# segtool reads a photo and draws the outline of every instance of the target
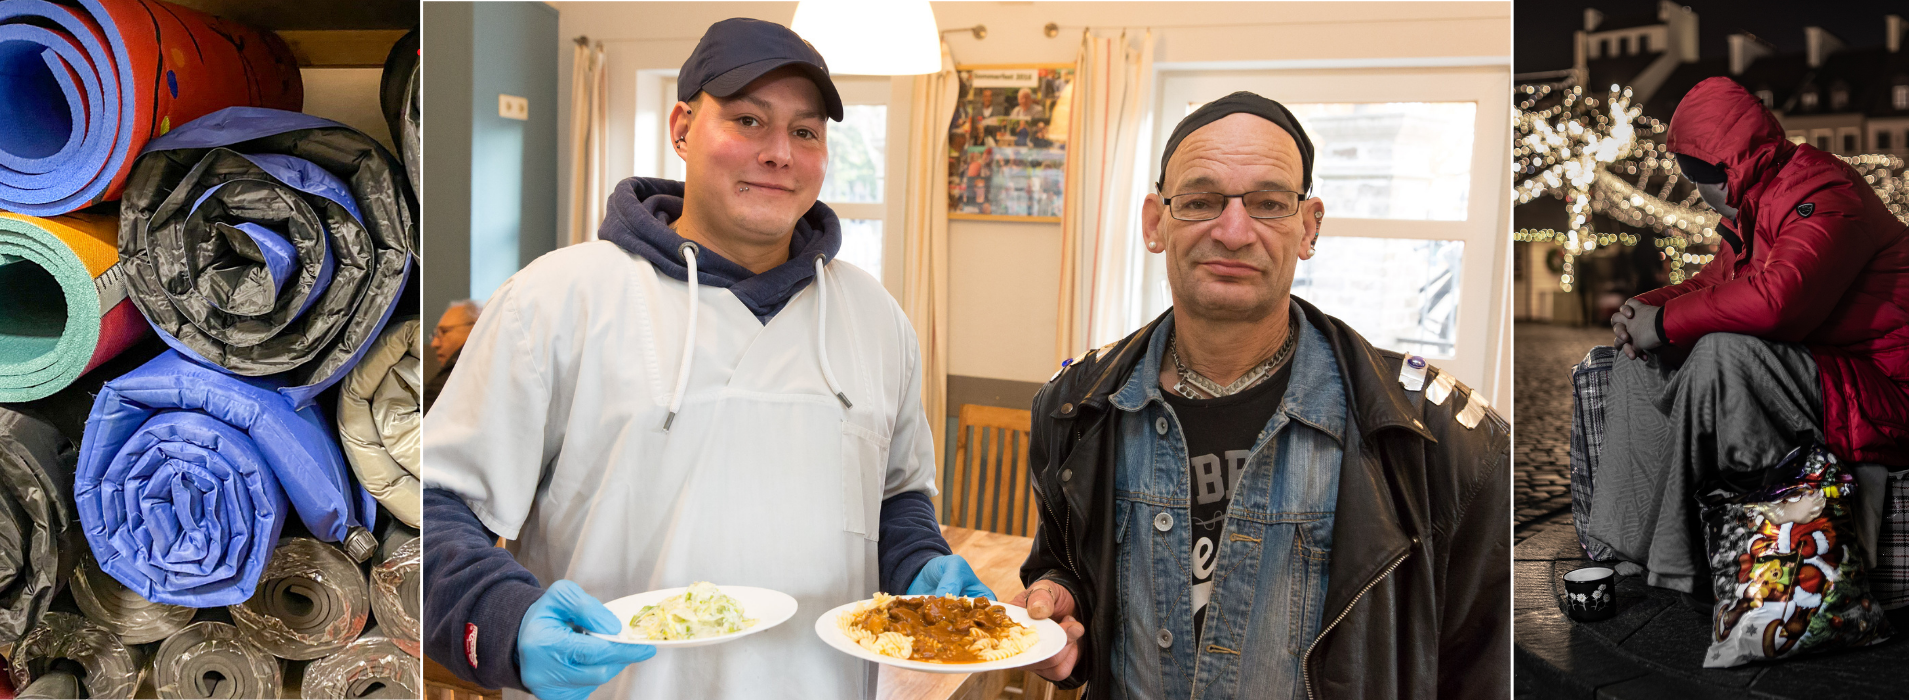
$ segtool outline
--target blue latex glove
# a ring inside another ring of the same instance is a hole
[[[609,681],[631,663],[647,660],[655,654],[655,646],[610,642],[583,634],[577,628],[612,635],[620,631],[621,623],[602,603],[569,580],[559,580],[526,611],[519,630],[516,653],[523,685],[541,700],[583,700],[600,685]]]
[[[957,595],[967,597],[983,596],[992,600],[996,599],[994,592],[981,582],[962,556],[950,554],[931,559],[924,565],[906,591],[906,595]]]

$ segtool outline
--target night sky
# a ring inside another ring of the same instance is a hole
[[[1727,53],[1727,35],[1745,30],[1774,45],[1782,54],[1804,50],[1803,26],[1822,26],[1852,48],[1878,47],[1883,43],[1883,16],[1892,12],[1909,19],[1909,2],[1898,0],[1856,0],[1806,3],[1793,0],[1688,0],[1684,4],[1698,14],[1702,57],[1719,56]],[[1596,0],[1588,2],[1517,0],[1514,6],[1514,73],[1570,69],[1573,57],[1572,32],[1582,28],[1584,7],[1597,8],[1608,21],[1643,14],[1655,16],[1657,0]]]

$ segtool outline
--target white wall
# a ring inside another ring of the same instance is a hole
[[[1108,29],[1155,27],[1157,63],[1238,62],[1309,59],[1357,59],[1441,56],[1506,56],[1510,54],[1510,2],[1293,2],[936,2],[932,6],[941,29],[986,24],[989,36],[982,41],[965,32],[946,35],[959,64],[1072,62],[1084,27]],[[953,221],[950,233],[950,374],[1043,383],[1054,371],[1060,257],[1059,224]],[[635,114],[638,70],[678,68],[709,24],[728,17],[748,16],[787,24],[794,15],[795,2],[644,3],[550,2],[560,10],[561,61],[560,144],[568,144],[570,39],[581,34],[605,41],[610,67],[611,174],[618,178],[635,173]],[[560,157],[561,202],[568,202],[568,157]],[[1041,28],[1050,21],[1062,26],[1059,37],[1045,38]],[[1494,282],[1494,296],[1509,297],[1508,290]],[[1508,400],[1508,375],[1500,392]],[[1510,342],[1494,338],[1493,347]]]

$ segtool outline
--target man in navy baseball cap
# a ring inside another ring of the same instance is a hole
[[[737,642],[684,651],[603,640],[583,633],[616,634],[626,621],[601,602],[698,581],[755,586],[788,593],[801,610],[818,612],[877,592],[994,597],[963,558],[954,554],[936,524],[934,445],[920,390],[921,362],[914,326],[875,276],[836,256],[844,241],[841,221],[819,197],[828,164],[827,128],[845,112],[822,57],[791,30],[769,22],[732,18],[712,25],[679,72],[679,98],[668,120],[671,149],[685,164],[683,181],[632,176],[614,186],[596,240],[555,250],[517,272],[491,296],[426,424],[424,506],[432,529],[423,557],[434,577],[426,600],[426,654],[475,684],[529,691],[543,700],[873,698],[871,666],[836,650],[794,621]],[[509,551],[493,546],[500,535],[515,542]]]

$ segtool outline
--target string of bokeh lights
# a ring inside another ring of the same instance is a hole
[[[1651,243],[1670,264],[1670,283],[1683,282],[1686,266],[1702,267],[1715,255],[1689,252],[1692,245],[1713,246],[1721,239],[1715,229],[1722,217],[1702,204],[1693,187],[1681,201],[1669,200],[1681,179],[1674,157],[1655,140],[1668,127],[1631,104],[1632,89],[1614,84],[1604,98],[1586,95],[1581,85],[1520,85],[1514,124],[1513,174],[1522,178],[1515,187],[1518,205],[1545,195],[1560,199],[1566,204],[1568,225],[1565,231],[1522,229],[1512,234],[1515,241],[1558,243],[1563,247],[1564,259],[1560,280],[1563,291],[1572,291],[1576,275],[1575,257],[1609,245],[1637,246],[1641,238],[1626,231],[1598,232],[1592,228],[1592,214],[1655,232]],[[1872,185],[1894,214],[1909,223],[1909,182],[1905,182],[1904,159],[1890,154],[1843,157]],[[1664,182],[1653,191],[1648,185],[1656,176]],[[1537,107],[1555,94],[1560,99],[1546,107]]]

